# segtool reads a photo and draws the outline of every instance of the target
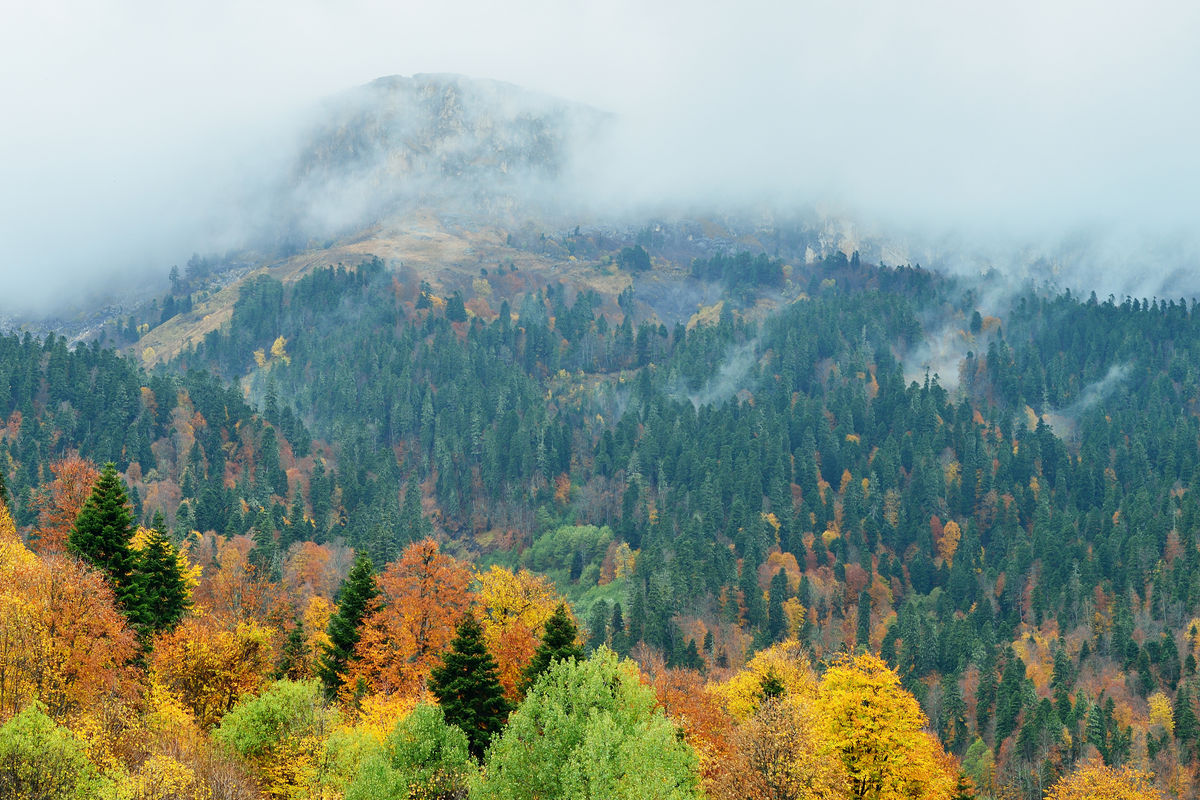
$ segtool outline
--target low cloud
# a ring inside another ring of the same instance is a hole
[[[272,183],[286,167],[321,100],[383,75],[449,71],[502,80],[611,112],[618,121],[602,147],[588,149],[569,171],[573,192],[553,205],[576,213],[633,219],[670,212],[815,209],[829,218],[848,219],[891,251],[947,270],[1050,269],[1062,283],[1104,291],[1172,295],[1200,289],[1186,280],[1198,260],[1194,222],[1200,211],[1200,111],[1194,77],[1200,73],[1200,5],[1161,1],[1105,10],[1079,0],[1003,7],[936,0],[899,5],[878,0],[861,3],[636,3],[626,0],[585,7],[520,0],[511,3],[451,2],[418,8],[369,0],[155,4],[119,0],[53,1],[12,8],[0,33],[0,91],[8,124],[0,132],[1,312],[146,280],[196,252],[235,248],[272,214]],[[348,195],[324,197],[327,217],[353,219],[374,188],[347,183]]]

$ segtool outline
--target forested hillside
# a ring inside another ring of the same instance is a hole
[[[449,293],[374,259],[321,267],[288,284],[264,274],[243,282],[230,321],[150,373],[99,345],[69,348],[62,339],[0,338],[0,461],[13,519],[2,568],[104,584],[72,533],[100,465],[112,461],[128,487],[135,520],[170,534],[192,609],[176,623],[148,630],[134,591],[109,582],[113,650],[86,688],[70,672],[72,645],[35,649],[28,621],[4,611],[18,689],[1,691],[0,762],[36,729],[95,782],[149,798],[156,768],[178,776],[181,797],[368,797],[419,785],[436,797],[585,796],[567,762],[585,764],[591,792],[614,797],[1078,797],[1125,787],[1126,796],[1196,796],[1200,623],[1200,308],[1186,300],[1100,299],[1031,288],[986,308],[979,285],[914,267],[871,266],[839,254],[812,263],[740,251],[698,257],[676,270],[680,293],[715,287],[725,297],[684,324],[656,315],[663,287],[637,278],[672,266],[665,243],[650,236],[602,255],[580,237],[579,254],[635,278],[620,294],[604,295],[580,281],[529,280],[502,264]],[[6,601],[58,613],[55,596],[6,580]],[[56,705],[28,666],[53,650],[62,698]],[[921,370],[934,343],[952,354],[953,375]],[[878,698],[886,724],[865,732],[860,698]],[[562,726],[558,751],[544,742],[549,719]],[[568,656],[544,678],[523,668]],[[129,528],[130,546],[142,553],[147,535]],[[905,752],[905,767],[871,754]],[[596,708],[584,722],[562,708]]]

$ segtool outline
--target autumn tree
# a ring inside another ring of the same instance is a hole
[[[692,669],[664,668],[652,671],[652,683],[659,705],[697,754],[701,778],[706,787],[720,774],[728,768],[732,751],[730,737],[734,727],[732,718],[725,709],[721,698],[707,687],[700,673]]]
[[[541,640],[532,659],[524,671],[523,676],[526,690],[556,661],[571,659],[582,660],[584,656],[583,649],[578,642],[579,636],[578,629],[566,604],[560,602],[555,611],[546,622]]]
[[[135,688],[135,677],[127,665],[136,652],[136,641],[122,614],[117,610],[111,588],[98,572],[72,558],[56,555],[41,559],[19,542],[8,518],[6,508],[0,503],[0,718],[7,717],[35,701],[53,716],[60,717],[97,705],[105,697]]]
[[[454,635],[456,623],[470,608],[472,574],[464,564],[440,551],[435,541],[428,539],[408,546],[399,560],[390,564],[379,577],[380,594],[363,619],[360,637],[347,670],[346,689],[353,692],[363,688],[374,692],[416,694]]]
[[[538,634],[553,613],[559,599],[553,584],[549,579],[523,569],[515,572],[499,566],[493,566],[479,575],[478,608],[482,621],[486,645],[496,659],[501,683],[508,698],[514,701],[521,699],[523,680],[523,671],[531,662],[538,644]]]
[[[926,718],[915,698],[901,687],[898,676],[877,656],[866,653],[853,657],[842,656],[833,663],[822,678],[816,700],[826,751],[840,759],[846,771],[850,797],[860,799],[949,798],[954,791],[955,777],[947,771],[940,745],[924,729]]]
[[[495,661],[484,645],[482,629],[472,613],[463,616],[449,647],[442,655],[442,663],[431,670],[428,685],[445,714],[446,722],[461,729],[467,736],[471,753],[481,759],[488,743],[502,728],[511,708],[500,685]]]
[[[713,686],[712,691],[724,704],[727,711],[735,720],[742,721],[753,715],[762,704],[773,696],[811,698],[816,696],[817,686],[807,654],[797,640],[787,640],[757,653],[746,666],[727,681]]]
[[[38,511],[38,522],[34,532],[39,552],[63,552],[66,548],[68,538],[100,474],[94,464],[75,453],[50,464],[53,480],[33,493],[32,500]]]
[[[255,622],[241,622],[230,628],[219,626],[211,616],[189,616],[172,631],[156,638],[150,662],[151,672],[192,714],[197,724],[204,728],[213,726],[245,695],[257,689],[266,677],[272,665],[271,630]]]
[[[350,661],[354,658],[355,649],[360,637],[360,625],[372,601],[379,593],[373,565],[365,554],[359,554],[339,592],[337,610],[329,619],[327,631],[328,639],[321,657],[318,672],[327,692],[332,695],[344,684],[344,674]]]
[[[1105,765],[1097,760],[1083,764],[1055,784],[1046,795],[1046,800],[1161,800],[1164,796],[1154,785],[1152,775],[1127,765],[1119,769]]]
[[[842,763],[825,755],[819,718],[812,702],[796,697],[767,700],[752,716],[741,723],[731,736],[731,753],[724,767],[706,787],[711,800],[811,800],[844,796],[847,786],[847,777]]]

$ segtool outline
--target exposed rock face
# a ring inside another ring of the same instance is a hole
[[[608,116],[591,108],[539,95],[505,83],[441,74],[383,77],[337,98],[301,149],[281,202],[292,211],[287,221],[293,235],[326,235],[364,226],[419,206],[460,213],[493,215],[544,204],[582,146],[605,125]]]

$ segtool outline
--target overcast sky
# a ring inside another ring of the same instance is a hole
[[[823,203],[869,221],[991,240],[1061,235],[1081,228],[1193,245],[1200,209],[1200,8],[1195,2],[1104,3],[1048,0],[1007,4],[963,1],[690,2],[522,0],[436,3],[303,0],[172,2],[141,0],[43,1],[8,4],[0,38],[0,310],[93,285],[113,270],[157,272],[220,240],[214,213],[242,177],[262,172],[302,111],[319,99],[382,75],[443,71],[504,80],[616,112],[623,120],[620,177],[637,172],[640,196]]]

